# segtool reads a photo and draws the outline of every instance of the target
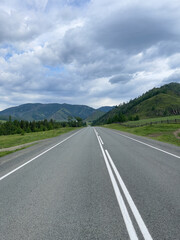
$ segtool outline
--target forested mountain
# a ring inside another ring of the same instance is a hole
[[[90,115],[83,121],[85,121],[89,123],[91,123],[99,118],[105,114],[106,113],[99,110],[97,110]]]
[[[70,117],[79,117],[83,119],[85,119],[89,116],[99,110],[97,110],[91,107],[84,105],[80,105],[62,104],[54,103],[50,104],[32,103],[27,103],[29,104],[24,104],[19,106],[6,109],[0,112],[0,119],[5,119],[7,120],[11,115],[12,119],[14,119],[31,121],[36,120],[42,120],[46,119],[48,120],[52,119],[58,121],[68,121],[69,116]],[[102,109],[103,113],[107,112],[110,109],[112,109],[112,107],[102,107]]]
[[[104,106],[97,109],[97,110],[105,113],[108,112],[114,108],[115,107],[109,106]]]
[[[128,120],[135,120],[146,118],[165,116],[175,115],[179,115],[180,113],[180,84],[178,83],[170,83],[158,88],[154,88],[145,93],[141,96],[121,105],[117,106],[113,109],[98,119],[94,121],[94,124],[101,124],[115,122],[122,122]]]

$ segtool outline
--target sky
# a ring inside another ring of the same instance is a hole
[[[149,1],[135,0],[25,0],[0,0],[0,110],[26,103],[58,103],[81,104],[97,108],[101,106],[107,106],[117,105],[139,96],[150,89],[172,82],[180,82],[180,0],[153,0]]]

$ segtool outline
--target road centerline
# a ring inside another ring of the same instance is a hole
[[[105,152],[103,148],[99,137],[97,131],[96,132],[94,128],[94,131],[100,146],[104,159],[106,165],[113,187],[118,203],[120,209],[126,226],[129,236],[131,240],[138,240],[138,238],[130,217],[124,201],[119,189],[119,188],[114,175],[107,158]]]
[[[102,146],[104,144],[101,137],[99,135],[99,138],[101,142]]]
[[[142,234],[143,234],[145,240],[152,240],[152,238],[141,216],[130,194],[127,188],[118,171],[108,151],[106,149],[105,151],[106,153],[110,163],[111,167],[112,167],[115,174],[121,187],[122,191],[123,191],[127,201],[135,218],[138,225],[140,229]]]

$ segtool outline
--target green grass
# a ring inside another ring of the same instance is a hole
[[[0,120],[0,123],[5,123],[7,121],[5,120]]]
[[[136,114],[140,116],[140,118],[143,118],[149,116],[149,117],[153,117],[157,114],[162,117],[166,109],[168,113],[171,113],[167,110],[171,107],[174,109],[179,109],[180,103],[180,97],[173,94],[173,95],[166,94],[162,93],[159,93],[159,94],[145,100],[140,103],[131,109],[129,113],[132,115],[136,115]]]
[[[180,146],[180,140],[175,137],[173,133],[179,129],[180,129],[180,124],[158,124],[145,126],[139,127],[126,127],[119,124],[109,124],[103,126],[105,127],[122,131],[127,132],[141,136],[145,136],[154,139],[164,142],[170,143],[175,145]]]
[[[129,121],[124,123],[124,124],[131,125],[140,125],[153,122],[164,121],[169,120],[173,120],[177,119],[180,120],[180,115],[175,115],[173,116],[159,117],[155,118],[141,119],[137,121]]]
[[[10,154],[17,151],[18,150],[13,150],[15,151],[8,151],[0,152],[0,157],[2,157],[6,155]],[[22,149],[17,149],[20,150]]]
[[[31,144],[31,145],[24,147],[22,147],[22,148],[10,151],[6,151],[0,152],[0,157],[2,157],[9,154],[16,152],[20,150],[25,149],[35,144]]]
[[[66,133],[73,130],[77,129],[79,128],[67,127],[66,128],[62,128],[48,131],[40,132],[29,133],[25,133],[25,135],[22,135],[18,134],[14,135],[0,136],[0,149],[5,148],[6,148],[32,142],[49,138],[55,137],[62,134]]]

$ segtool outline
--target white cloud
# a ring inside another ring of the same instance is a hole
[[[0,87],[3,94],[0,98],[0,108],[27,102],[64,102],[80,104],[88,104],[93,106],[110,105],[118,104],[133,98],[154,87],[159,86],[168,81],[179,81],[180,57],[180,45],[179,41],[180,35],[180,5],[179,1],[162,0],[142,1],[125,0],[121,1],[113,0],[80,1],[36,0],[30,1],[10,0],[1,0],[0,7]]]

